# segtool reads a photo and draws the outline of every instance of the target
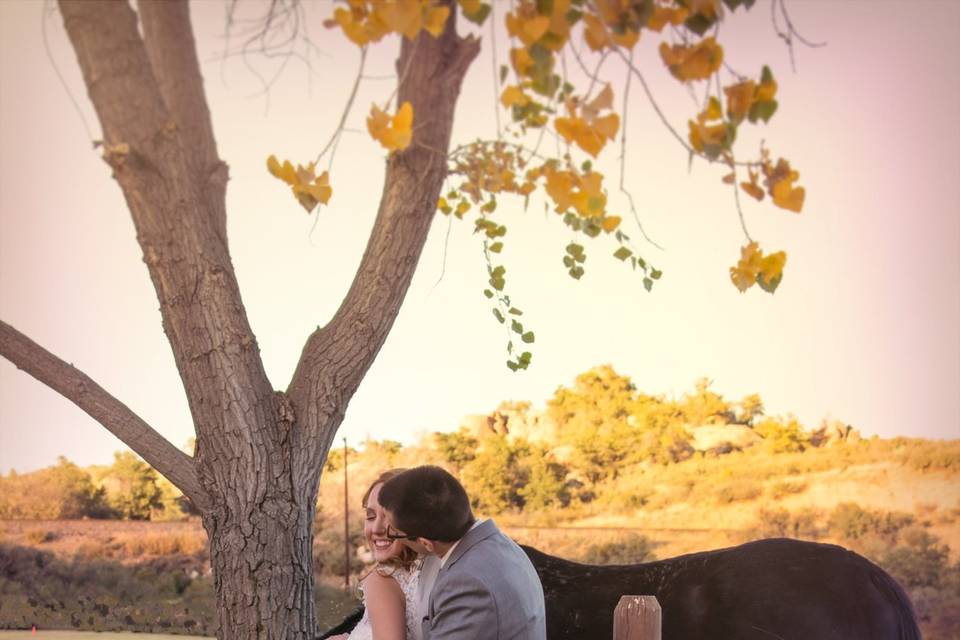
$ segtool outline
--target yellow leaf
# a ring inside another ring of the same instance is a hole
[[[546,192],[555,203],[555,212],[562,213],[570,208],[572,201],[572,191],[574,184],[574,175],[567,171],[557,171],[548,168],[544,170],[547,181],[545,187]]]
[[[482,0],[458,0],[461,8],[465,14],[475,14],[481,10],[482,4]]]
[[[508,32],[511,36],[518,38],[528,47],[537,42],[547,31],[550,25],[550,17],[539,15],[534,12],[529,13],[526,15],[518,15],[512,12],[507,14],[506,19],[506,24]]]
[[[740,185],[743,190],[748,194],[757,200],[762,201],[765,195],[765,193],[762,188],[755,184],[750,182],[741,182]]]
[[[727,111],[729,118],[735,122],[740,122],[747,114],[754,101],[754,93],[756,89],[756,83],[750,79],[724,89],[727,99]]]
[[[583,16],[584,24],[584,30],[583,34],[586,41],[591,50],[595,51],[599,51],[612,45],[612,41],[605,27],[598,17],[588,13]]]
[[[791,168],[787,160],[780,158],[776,166],[772,166],[768,161],[762,166],[768,188],[775,205],[799,213],[802,209],[806,190],[802,187],[796,187],[792,184],[799,179],[799,173]]]
[[[373,138],[377,140],[388,150],[393,151],[406,149],[412,141],[412,132],[413,112],[412,105],[408,102],[404,102],[395,116],[391,117],[374,105],[371,109],[371,113],[367,120],[368,130]]]
[[[723,59],[723,48],[718,45],[713,37],[708,37],[691,46],[685,46],[681,44],[671,46],[666,43],[661,43],[659,50],[662,60],[676,78],[682,81],[701,80],[707,78],[721,67]]]
[[[411,40],[415,39],[421,28],[422,20],[422,7],[419,0],[392,0],[388,2],[379,3],[373,14],[385,24],[390,31],[400,33]]]
[[[450,12],[449,6],[439,6],[428,9],[425,20],[424,28],[434,37],[439,37],[443,30]]]
[[[329,177],[327,172],[315,177],[315,164],[311,163],[305,167],[298,165],[295,170],[290,162],[285,160],[282,166],[273,154],[267,159],[267,168],[271,174],[291,186],[291,190],[298,201],[309,213],[319,204],[327,204],[332,194],[332,189],[329,184]]]
[[[510,54],[511,64],[518,76],[522,77],[527,76],[530,69],[534,66],[534,62],[528,50],[522,47],[511,49]]]
[[[633,49],[640,37],[640,31],[629,28],[626,28],[623,33],[617,33],[615,30],[612,34],[613,42],[618,45],[627,49]]]
[[[762,82],[757,88],[755,99],[759,102],[765,102],[773,100],[777,91],[777,82],[771,78],[769,81]]]
[[[752,242],[741,248],[741,257],[736,266],[730,268],[730,277],[735,286],[742,292],[754,285],[762,265],[762,254],[756,242]]]
[[[676,8],[672,8],[660,6],[655,6],[647,22],[647,27],[653,31],[660,32],[667,23],[676,26],[684,22],[688,14],[687,9],[680,7]]]
[[[511,85],[504,89],[500,99],[504,107],[509,108],[515,105],[521,107],[525,106],[530,103],[530,99],[519,86]]]
[[[593,123],[594,130],[601,135],[601,136],[611,140],[615,137],[619,128],[619,116],[616,114],[609,114],[609,115],[596,119]]]
[[[620,225],[621,221],[621,216],[608,216],[603,219],[601,226],[605,231],[609,233],[613,231]]]
[[[772,189],[773,202],[780,207],[797,213],[801,212],[805,197],[805,189],[802,187],[793,187],[790,181],[785,180],[775,184]]]
[[[711,96],[705,109],[697,117],[698,122],[702,124],[709,121],[722,119],[722,109],[719,100],[715,97]]]
[[[334,13],[334,22],[339,25],[346,36],[353,42],[359,46],[365,46],[370,40],[364,25],[351,10],[340,7],[336,9]]]
[[[730,142],[729,137],[730,131],[726,123],[721,123],[713,125],[705,125],[689,120],[689,140],[695,151],[702,153],[712,158],[716,158],[722,150],[728,147]]]
[[[781,279],[786,260],[786,252],[780,251],[761,258],[758,275],[763,285],[768,286]]]
[[[595,116],[599,111],[613,108],[613,93],[609,82],[600,93],[591,101],[583,106],[583,111],[585,116]]]
[[[601,187],[603,175],[597,172],[593,172],[579,178],[578,183],[579,190],[572,195],[572,203],[582,217],[599,217],[604,215],[607,198]]]

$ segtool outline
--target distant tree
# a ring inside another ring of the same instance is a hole
[[[123,519],[136,520],[149,520],[152,512],[163,508],[163,493],[158,484],[159,477],[156,471],[131,451],[114,453],[114,463],[107,470],[102,479],[102,485],[106,490],[108,503]]]
[[[495,434],[484,437],[474,459],[465,465],[461,474],[474,508],[483,514],[494,515],[523,505],[518,493],[519,489],[526,481],[518,464],[517,448],[511,446],[504,437]]]
[[[569,502],[570,498],[566,480],[567,470],[565,466],[558,462],[542,447],[530,446],[527,455],[520,458],[519,464],[524,470],[525,482],[518,488],[518,495],[522,499],[524,511],[536,511],[558,506],[564,506]]]
[[[455,432],[443,433],[438,432],[434,434],[435,443],[445,461],[452,466],[455,472],[459,475],[465,465],[474,459],[479,442],[477,438],[471,436],[464,427]]]
[[[763,402],[761,398],[758,394],[754,393],[746,396],[740,401],[740,414],[737,421],[743,424],[752,425],[756,418],[763,415],[765,410]]]
[[[684,396],[680,404],[680,408],[689,424],[693,426],[698,426],[712,424],[727,424],[734,421],[734,414],[729,404],[724,400],[722,396],[709,389],[712,383],[708,378],[699,378],[695,384],[695,391]]]
[[[791,453],[804,451],[810,444],[809,435],[795,417],[790,417],[785,420],[778,418],[768,417],[754,426],[754,431],[764,438],[763,445],[769,453]]]
[[[96,488],[89,474],[61,455],[56,465],[30,473],[22,474],[11,473],[7,478],[0,477],[0,519],[73,519],[85,517],[109,517],[110,511],[105,503],[103,491]]]

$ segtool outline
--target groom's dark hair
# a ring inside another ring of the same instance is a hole
[[[396,528],[409,537],[419,537],[442,542],[453,542],[461,539],[475,522],[466,491],[455,477],[440,467],[427,465],[413,468],[403,472],[386,482],[381,488],[378,499],[382,507],[391,513]]]

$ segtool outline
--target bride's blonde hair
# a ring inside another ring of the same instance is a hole
[[[410,571],[419,560],[419,556],[413,549],[401,544],[401,550],[399,554],[382,562],[378,560],[373,570],[384,576],[389,576],[399,569]],[[405,468],[395,468],[384,471],[372,482],[363,495],[362,502],[362,508],[366,509],[369,497],[374,488],[385,483],[406,470]]]

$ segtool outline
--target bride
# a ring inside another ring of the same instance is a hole
[[[360,586],[365,611],[362,618],[350,634],[334,635],[331,640],[417,640],[422,639],[421,622],[418,612],[418,588],[423,560],[416,552],[395,536],[388,535],[388,528],[384,510],[378,501],[378,495],[384,483],[401,473],[405,469],[392,469],[381,474],[367,490],[363,498],[363,504],[365,511],[364,538],[376,562],[374,569],[362,579]]]

